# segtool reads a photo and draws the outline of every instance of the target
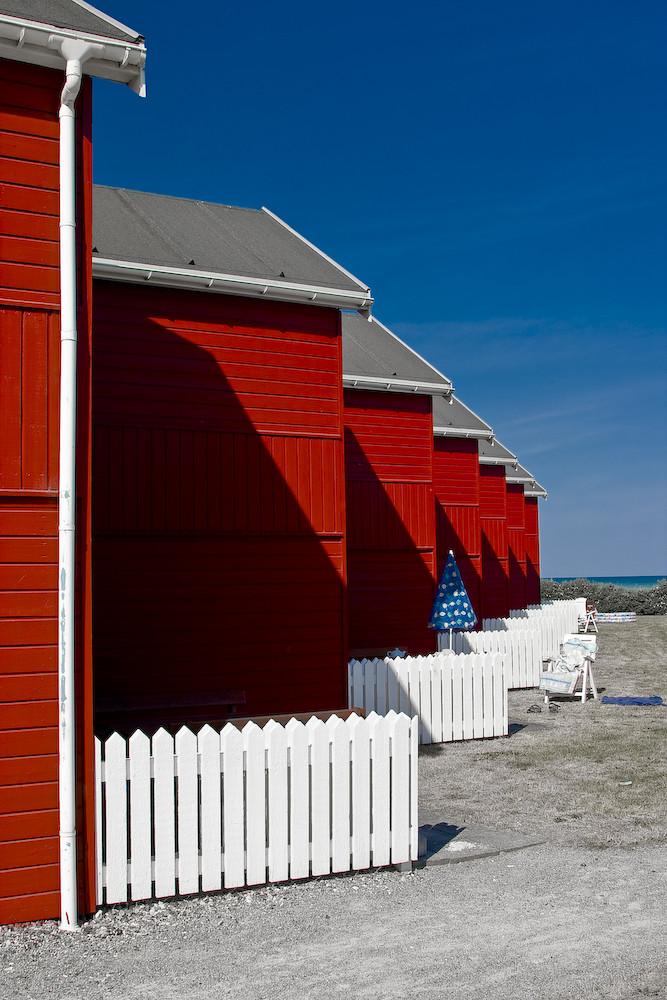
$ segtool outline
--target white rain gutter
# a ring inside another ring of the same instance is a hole
[[[273,300],[304,303],[363,311],[372,305],[373,300],[369,292],[315,286],[274,279],[265,279],[189,269],[127,261],[122,261],[94,256],[92,270],[94,278],[125,282],[142,283],[149,282],[156,285],[182,289],[189,289]]]
[[[145,96],[144,68],[146,52],[143,42],[111,39],[35,21],[31,23],[23,19],[0,13],[0,57],[61,70],[63,61],[62,44],[73,42],[94,46],[86,60],[86,74],[126,84],[141,96]]]
[[[391,377],[352,375],[343,373],[343,384],[345,388],[354,388],[368,390],[376,390],[405,393],[409,392],[430,395],[438,394],[448,397],[454,390],[453,385],[423,382],[419,382]]]
[[[481,429],[447,427],[434,427],[434,436],[465,438],[472,437],[481,440],[485,440],[492,444],[495,439],[492,429],[485,430]]]
[[[59,111],[60,207],[59,227],[60,239],[60,302],[61,310],[60,407],[58,565],[59,611],[58,678],[59,714],[59,818],[61,930],[78,931],[76,814],[76,782],[74,654],[75,596],[76,429],[77,307],[76,230],[76,119],[75,104],[82,82],[82,64],[103,49],[100,44],[70,39],[62,41],[59,52],[66,61],[65,79]]]
[[[516,469],[518,463],[516,459],[510,458],[493,458],[480,456],[479,461],[480,465],[498,466],[502,465],[508,468],[512,468]]]

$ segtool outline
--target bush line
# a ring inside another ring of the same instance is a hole
[[[641,589],[625,588],[614,584],[593,582],[583,577],[572,581],[558,582],[547,579],[541,580],[541,600],[571,599],[577,597],[586,597],[594,603],[599,612],[634,612],[639,615],[667,615],[667,579],[662,579],[652,589]]]

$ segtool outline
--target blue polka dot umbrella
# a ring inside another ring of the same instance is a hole
[[[451,635],[451,630],[471,630],[477,622],[477,618],[461,577],[453,552],[450,550],[446,564],[443,571],[436,595],[428,627],[438,630],[449,630]]]

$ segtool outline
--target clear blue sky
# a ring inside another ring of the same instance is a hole
[[[264,204],[373,288],[376,315],[452,379],[462,400],[478,412],[550,493],[541,506],[542,575],[667,574],[667,247],[665,199],[667,80],[665,50],[667,7],[662,0],[521,0],[418,3],[232,3],[107,0],[101,8],[146,35],[148,98],[144,101],[118,85],[95,82],[94,171],[96,182],[258,208]]]

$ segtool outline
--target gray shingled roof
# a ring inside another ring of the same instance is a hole
[[[420,386],[442,386],[444,392],[452,389],[450,381],[374,318],[366,319],[358,313],[342,312],[343,373],[347,384],[354,376],[370,379],[385,380],[389,383],[394,379]]]
[[[433,419],[434,431],[447,430],[476,431],[483,435],[491,436],[493,432],[491,427],[480,418],[456,397],[452,396],[449,400],[439,397],[433,397]]]
[[[494,461],[500,464],[516,465],[517,461],[516,456],[512,453],[496,440],[492,442],[486,441],[480,441],[479,448],[479,453],[480,461],[488,460],[482,464],[491,464],[490,460]]]
[[[263,209],[257,210],[101,186],[93,186],[93,260],[101,258],[209,272],[268,280],[277,279],[330,288],[359,291],[363,285]]]
[[[508,481],[519,481],[517,480],[534,482],[534,478],[531,473],[519,464],[515,469],[508,470],[507,477]]]
[[[55,27],[113,39],[133,42],[142,41],[143,37],[87,3],[82,3],[77,0],[0,0],[0,13],[26,21],[45,24]]]

